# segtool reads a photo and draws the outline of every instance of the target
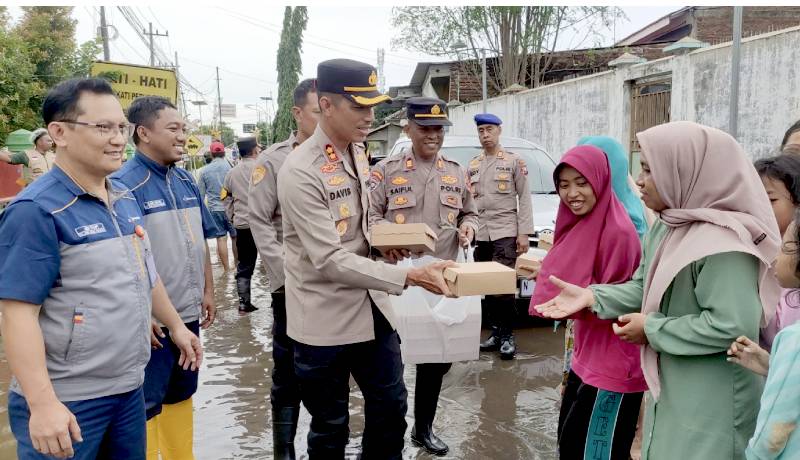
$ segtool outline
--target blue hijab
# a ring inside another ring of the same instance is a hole
[[[647,231],[647,223],[645,219],[643,204],[639,198],[630,187],[629,181],[628,156],[623,146],[613,138],[606,136],[587,136],[580,139],[577,144],[582,145],[587,144],[600,148],[606,155],[608,159],[611,175],[612,187],[617,197],[627,211],[640,237]]]

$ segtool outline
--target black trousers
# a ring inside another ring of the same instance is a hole
[[[435,417],[438,401],[444,375],[450,370],[452,363],[422,363],[416,365],[415,397],[414,406],[414,416],[418,431],[420,428],[419,423],[423,423],[429,426]]]
[[[403,447],[406,428],[407,393],[403,378],[403,366],[401,358],[398,336],[374,304],[372,310],[376,339],[366,342],[335,346],[314,346],[295,342],[294,363],[299,382],[302,401],[312,417],[308,440],[309,459],[342,459],[349,434],[349,380],[351,373],[364,396],[365,426],[362,441],[362,459],[400,459]]]
[[[635,436],[643,393],[619,393],[599,389],[585,383],[571,370],[568,376],[559,416],[558,432],[559,457],[564,460],[629,460],[632,442]]]
[[[299,385],[294,366],[294,341],[286,334],[286,296],[281,287],[281,292],[272,292],[272,302],[273,324],[272,330],[273,340],[273,359],[271,397],[272,407],[276,409],[284,407],[299,407],[301,401]]]
[[[238,254],[238,262],[237,266],[236,279],[251,279],[255,270],[257,257],[258,252],[250,228],[237,229],[236,247]]]
[[[482,307],[486,312],[491,327],[502,337],[512,334],[514,321],[516,312],[514,295],[487,295],[482,301]],[[515,237],[508,237],[492,241],[478,241],[474,253],[475,261],[494,261],[509,267],[514,268],[517,256]]]

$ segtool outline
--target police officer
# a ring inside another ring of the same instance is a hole
[[[49,91],[43,102],[43,118],[56,145],[58,155],[53,169],[19,194],[0,217],[0,306],[3,310],[2,335],[7,359],[13,375],[8,402],[8,415],[20,459],[73,458],[83,460],[100,458],[145,460],[145,412],[142,391],[145,365],[150,355],[150,323],[151,313],[165,324],[186,368],[200,366],[201,350],[199,340],[184,325],[167,296],[152,259],[149,235],[141,228],[142,214],[129,192],[112,187],[106,176],[119,168],[130,129],[112,87],[103,79],[75,79],[60,83]]]
[[[277,176],[288,155],[299,145],[312,136],[316,128],[319,115],[319,107],[315,79],[305,79],[294,89],[292,113],[297,125],[297,131],[290,134],[286,140],[273,145],[259,155],[251,175],[249,200],[249,220],[251,231],[269,279],[272,299],[273,328],[273,361],[271,394],[272,416],[273,452],[275,459],[295,459],[294,440],[300,408],[300,397],[293,359],[294,348],[292,341],[286,334],[286,308],[282,220],[277,191]]]
[[[23,152],[13,153],[6,151],[0,151],[0,161],[12,164],[20,164],[24,165],[24,178],[25,184],[28,184],[46,173],[52,168],[55,158],[55,154],[52,150],[53,146],[53,142],[46,129],[42,128],[38,128],[31,133],[30,138],[30,142],[34,145],[34,149]]]
[[[470,161],[469,174],[472,192],[477,202],[479,221],[476,249],[474,255],[476,261],[496,261],[510,267],[514,266],[516,257],[527,252],[529,248],[529,237],[533,232],[532,204],[527,177],[527,168],[523,159],[518,155],[503,149],[499,141],[502,123],[499,117],[486,113],[474,117],[483,151]],[[500,350],[501,359],[514,359],[516,348],[513,335],[513,324],[515,312],[513,295],[485,296],[483,304],[489,318],[492,331],[490,337],[480,345],[482,351]]]
[[[112,176],[113,180],[131,191],[144,216],[143,225],[150,235],[153,244],[155,264],[164,281],[167,293],[187,327],[197,335],[214,322],[216,311],[209,250],[205,239],[218,237],[220,232],[202,201],[202,196],[190,172],[174,166],[182,157],[187,136],[185,122],[173,104],[163,97],[144,96],[134,100],[128,110],[128,118],[136,127],[132,136],[137,149],[133,158]],[[159,450],[164,458],[193,459],[193,425],[192,396],[197,390],[199,372],[183,370],[175,349],[166,340],[168,331],[153,324],[154,331],[159,337],[162,346],[153,351],[145,372],[144,390],[148,422],[148,458],[157,459]]]
[[[363,458],[400,459],[403,446],[407,394],[403,381],[398,337],[392,325],[393,318],[387,292],[398,294],[408,285],[420,285],[432,291],[450,294],[441,272],[453,262],[439,262],[419,268],[406,269],[368,259],[367,220],[368,202],[367,183],[370,173],[367,157],[357,142],[364,142],[374,118],[372,106],[391,99],[377,90],[377,72],[371,65],[346,59],[334,59],[318,64],[317,84],[321,114],[315,133],[289,155],[278,175],[278,196],[283,218],[286,284],[287,332],[294,341],[295,370],[299,381],[302,400],[312,417],[308,441],[309,458],[343,458],[348,438],[348,404],[349,380],[351,373],[364,394],[366,421],[362,443]]]
[[[373,167],[370,179],[370,226],[383,223],[425,223],[438,233],[434,257],[447,260],[456,260],[461,246],[467,247],[474,237],[478,224],[476,207],[466,181],[466,170],[455,161],[447,158],[439,153],[444,137],[444,127],[453,125],[447,118],[445,102],[439,99],[418,97],[406,100],[408,124],[403,129],[412,142],[412,149],[405,154],[387,158]],[[450,448],[433,433],[432,427],[443,377],[451,367],[451,363],[417,363],[414,411],[415,423],[411,433],[411,440],[434,455],[445,455]],[[404,255],[391,250],[385,257],[392,261]]]
[[[226,210],[226,215],[228,219],[236,229],[237,238],[235,240],[238,256],[236,279],[239,302],[239,313],[248,313],[259,309],[251,303],[251,279],[256,265],[257,251],[249,225],[248,196],[250,179],[257,157],[261,150],[255,137],[249,137],[238,140],[237,145],[242,160],[226,174],[221,192],[221,198]]]

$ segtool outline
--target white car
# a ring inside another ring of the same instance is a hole
[[[554,232],[556,216],[560,200],[553,182],[553,174],[556,164],[540,145],[520,138],[502,137],[500,142],[504,149],[520,155],[527,164],[529,187],[532,197],[534,233],[531,237],[531,249],[527,252],[541,259],[545,256],[545,251],[538,248],[539,234],[549,232]],[[471,159],[481,153],[482,149],[477,136],[446,135],[440,152],[446,157],[456,161],[466,169]],[[535,282],[520,279],[517,296],[518,317],[527,317],[527,303],[532,293]],[[406,137],[401,137],[395,143],[388,156],[402,155],[412,147],[411,141]]]

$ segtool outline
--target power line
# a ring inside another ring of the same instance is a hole
[[[240,73],[223,68],[219,66],[219,70],[220,70],[226,73],[244,78],[262,82],[270,84],[277,84],[277,82],[267,80]],[[212,68],[217,68],[218,66],[211,65],[203,63],[190,59],[183,57],[182,60],[196,64],[202,66]]]
[[[358,51],[358,52],[346,50],[329,46],[304,37],[303,44],[307,44],[332,51],[357,56],[362,59],[370,60],[374,59],[374,50],[353,45],[346,44],[339,42],[339,44],[353,48],[366,51],[367,52]],[[274,25],[258,21],[254,21],[235,12],[218,7],[217,8],[228,13],[229,17],[245,22],[257,27],[274,32],[280,35],[280,31]],[[396,65],[410,68],[415,67],[409,63],[403,63],[395,61],[386,61]],[[415,62],[418,60],[397,55],[395,56]],[[324,41],[336,43],[337,42],[325,38]],[[314,37],[309,34],[308,37]]]
[[[362,50],[370,53],[374,53],[374,49],[339,41],[333,40],[328,37],[322,37],[306,33],[306,36],[347,47]],[[401,55],[396,53],[386,52],[386,55],[410,61],[416,63],[418,59]],[[258,23],[268,29],[280,33],[280,29],[278,25],[273,24],[261,21]],[[218,9],[240,16],[239,20],[244,16],[237,12],[220,7],[217,7]],[[316,45],[320,47],[324,45]],[[344,50],[336,50],[340,52]]]

